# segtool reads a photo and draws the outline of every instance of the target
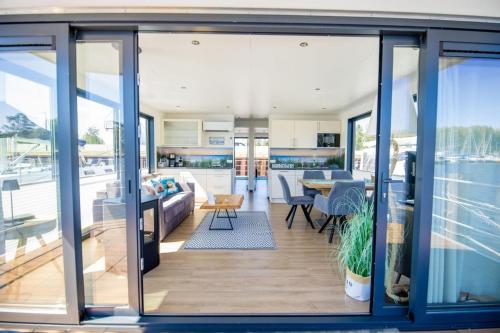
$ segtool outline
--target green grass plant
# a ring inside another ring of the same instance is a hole
[[[347,221],[344,227],[339,227],[340,241],[337,250],[337,259],[340,273],[345,277],[346,267],[353,273],[363,277],[368,277],[371,275],[372,259],[372,240],[373,218],[373,204],[369,203],[365,200],[357,209],[355,214]]]

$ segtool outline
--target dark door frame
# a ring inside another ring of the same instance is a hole
[[[376,229],[374,228],[373,272],[372,277],[373,292],[372,313],[378,315],[407,316],[409,306],[386,303],[384,282],[385,278],[385,266],[387,250],[387,243],[388,181],[390,157],[392,103],[394,47],[420,47],[420,36],[387,34],[382,36],[380,51],[381,55],[378,101],[377,130],[376,177],[374,196],[374,212]],[[415,219],[412,224],[416,225],[421,222]],[[415,201],[420,200],[416,196]],[[417,275],[419,270],[415,269]]]
[[[79,225],[79,189],[76,182],[78,178],[78,138],[76,128],[76,118],[74,113],[69,111],[75,109],[76,97],[76,92],[74,88],[75,76],[74,46],[70,40],[70,29],[67,23],[50,24],[0,25],[0,51],[56,50],[57,90],[57,115],[56,140],[58,161],[56,166],[59,172],[59,183],[64,185],[59,187],[59,203],[62,237],[62,244],[65,290],[66,314],[35,312],[0,312],[0,321],[29,323],[36,322],[74,324],[78,323],[83,313],[83,280],[81,274],[82,270],[81,251],[81,233]]]
[[[126,80],[129,105],[135,105],[128,112],[135,113],[135,126],[126,129],[130,134],[135,133],[135,138],[126,139],[138,152],[137,129],[138,122],[137,67],[137,31],[248,33],[326,35],[334,34],[379,36],[385,32],[414,33],[426,38],[420,57],[420,87],[419,110],[436,108],[437,72],[436,61],[439,50],[439,34],[450,34],[471,39],[488,36],[496,41],[498,35],[480,31],[500,31],[500,24],[451,21],[349,17],[254,15],[153,14],[76,14],[72,15],[14,15],[1,17],[0,30],[4,36],[8,34],[16,35],[45,34],[55,36],[58,44],[58,61],[65,62],[58,66],[58,99],[61,128],[60,132],[60,151],[61,177],[69,185],[64,198],[66,206],[61,213],[69,223],[63,224],[63,234],[67,241],[64,251],[68,314],[65,318],[28,315],[0,313],[0,321],[31,322],[76,323],[85,310],[84,303],[81,255],[79,209],[78,185],[78,165],[76,113],[75,54],[74,35],[70,27],[82,30],[128,30],[132,37],[125,60],[130,71]],[[417,290],[426,290],[427,276],[421,274],[412,280],[412,299],[409,316],[373,314],[367,315],[269,315],[263,316],[239,315],[206,316],[186,315],[144,316],[133,323],[151,327],[190,330],[202,328],[209,330],[239,330],[243,329],[278,330],[290,329],[301,330],[355,328],[383,328],[388,326],[408,329],[429,328],[450,328],[449,320],[452,314],[455,321],[457,312],[452,313],[449,309],[427,313]],[[430,226],[423,223],[414,232],[414,249],[422,252],[412,260],[415,269],[422,265],[428,269],[428,236]],[[432,193],[432,172],[429,167],[431,153],[420,151],[419,164],[421,182],[417,189],[417,196],[422,197],[424,193]],[[478,320],[473,322],[470,317],[458,322],[454,327],[487,327],[496,323],[497,313],[480,308],[475,314]],[[136,193],[135,211],[127,211],[127,216],[134,216],[138,220],[138,192],[133,187],[139,184],[139,172],[129,176],[131,192]],[[137,280],[130,300],[131,307],[141,313],[141,284]],[[416,208],[420,220],[424,221],[431,208],[427,199]],[[425,126],[427,131],[433,126],[431,110],[426,117],[419,117],[419,130]],[[419,146],[426,146],[435,138],[426,132],[425,140],[419,131]],[[467,30],[479,30],[474,32],[460,31],[437,31],[429,28]],[[138,242],[137,225],[128,237]],[[108,311],[87,312],[87,315],[111,315]],[[139,250],[136,244],[134,256],[129,255],[129,260],[134,257],[138,266]],[[96,322],[89,320],[83,322],[90,325],[106,323],[103,318]],[[139,166],[137,155],[134,161],[129,160],[126,164]],[[108,323],[117,324],[117,318],[111,317]],[[5,25],[5,23],[24,23],[23,25]],[[25,24],[31,22],[48,24]],[[379,240],[375,241],[375,252]]]
[[[498,318],[500,318],[500,307],[496,304],[490,304],[439,306],[427,306],[427,294],[431,244],[433,195],[427,195],[433,193],[437,109],[439,62],[440,56],[459,56],[500,58],[500,33],[484,33],[468,31],[460,32],[448,30],[439,30],[429,29],[420,54],[419,87],[418,109],[420,110],[418,118],[418,125],[417,146],[426,148],[417,150],[415,200],[415,206],[414,219],[420,221],[413,234],[412,255],[412,271],[419,271],[419,274],[412,278],[410,288],[410,297],[409,314],[411,319],[417,322],[430,325],[451,322],[458,326],[472,321],[496,323],[498,327]],[[447,55],[446,46],[450,49]]]
[[[125,155],[124,162],[124,175],[127,186],[125,190],[126,216],[127,267],[128,297],[128,308],[108,306],[94,306],[86,308],[84,303],[83,308],[87,315],[94,316],[127,315],[137,315],[142,312],[142,283],[140,262],[142,257],[142,250],[139,245],[140,241],[139,220],[140,210],[140,184],[139,137],[138,133],[139,123],[137,79],[137,35],[132,31],[111,31],[101,30],[99,31],[79,31],[73,35],[74,41],[87,41],[92,42],[120,40],[122,44],[122,51],[121,55],[122,67],[123,111],[124,119],[123,123]],[[83,282],[83,269],[78,273]],[[79,189],[79,177],[76,185]],[[79,228],[79,224],[75,224],[75,228]],[[75,114],[78,112],[75,105]],[[75,61],[77,56],[75,48]],[[76,80],[74,88],[76,93]],[[78,211],[78,222],[80,217]]]

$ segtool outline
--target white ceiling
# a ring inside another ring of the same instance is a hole
[[[141,78],[140,94],[141,108],[145,111],[152,110],[170,112],[209,113],[231,113],[238,117],[267,117],[271,114],[302,114],[306,113],[327,114],[344,109],[358,100],[376,92],[378,71],[378,37],[304,36],[197,34],[141,33],[139,37],[139,44],[142,51],[139,57],[139,66]],[[300,42],[308,42],[308,47],[300,47]],[[192,45],[193,40],[199,41],[199,45]]]

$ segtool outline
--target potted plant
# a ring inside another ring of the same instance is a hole
[[[372,238],[373,216],[373,204],[364,201],[346,224],[345,227],[341,227],[339,231],[340,240],[337,251],[337,258],[339,267],[339,271],[345,278],[345,290],[347,295],[356,300],[365,301],[370,299],[372,255]]]

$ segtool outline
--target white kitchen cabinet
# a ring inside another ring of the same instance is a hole
[[[221,170],[211,169],[207,169],[207,174],[206,191],[211,192],[215,194],[232,194],[232,170],[228,169]]]
[[[296,195],[296,187],[295,185],[296,181],[295,170],[270,170],[271,178],[271,187],[270,185],[271,191],[270,196],[271,202],[284,202],[284,197],[282,187],[278,177],[278,175],[283,175],[287,181],[292,196]]]
[[[294,120],[270,120],[270,148],[289,148],[294,147]]]
[[[341,131],[340,121],[318,121],[318,125],[317,130],[318,133],[340,133]]]
[[[203,132],[202,143],[203,147],[218,148],[234,148],[234,132]]]
[[[204,202],[207,198],[207,192],[211,192],[215,194],[231,194],[233,185],[233,169],[209,169],[187,168],[164,168],[157,171],[163,176],[170,176],[174,177],[176,181],[187,183],[195,183],[195,202]]]
[[[206,192],[207,182],[207,178],[206,169],[183,169],[180,174],[181,181],[186,183],[190,182],[195,184],[195,201],[205,201],[207,198]]]
[[[294,123],[294,148],[317,148],[317,137],[318,123],[317,121],[301,120],[295,120]]]
[[[201,146],[202,140],[202,122],[198,119],[163,119],[163,145],[169,147],[192,147]]]

